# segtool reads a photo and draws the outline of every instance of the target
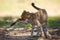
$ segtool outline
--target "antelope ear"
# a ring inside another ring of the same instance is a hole
[[[21,18],[17,19],[20,21],[24,21],[26,19]]]

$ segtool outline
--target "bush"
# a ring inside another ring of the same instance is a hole
[[[56,17],[50,17],[48,18],[49,28],[60,28],[60,18]],[[9,21],[0,21],[0,27],[4,27],[2,26],[6,27],[9,27],[13,22],[11,20],[13,19],[10,17],[5,17],[5,20],[10,20],[10,23]],[[33,25],[29,24],[23,24],[19,22],[18,22],[13,26],[18,27],[31,27]],[[3,18],[3,20],[4,20],[4,19]]]
[[[60,19],[59,18],[55,18],[51,17],[49,19],[48,17],[49,28],[60,28]]]

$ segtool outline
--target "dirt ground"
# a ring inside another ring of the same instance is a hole
[[[52,30],[51,28],[49,31],[52,36],[52,39],[43,39],[39,37],[38,39],[37,37],[33,38],[31,36],[31,32],[30,31],[31,29],[28,30],[27,28],[27,30],[23,28],[7,28],[7,32],[6,32],[4,40],[60,40],[60,30],[56,29]],[[36,35],[36,32],[34,32],[34,35]],[[1,39],[0,38],[0,40],[1,40]]]

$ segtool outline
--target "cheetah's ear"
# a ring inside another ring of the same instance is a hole
[[[26,12],[26,10],[22,11],[25,12]]]
[[[26,10],[24,10],[23,13],[24,15],[26,12]]]

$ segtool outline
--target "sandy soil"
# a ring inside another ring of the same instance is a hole
[[[41,38],[39,37],[38,39],[37,37],[33,38],[31,37],[31,33],[29,29],[28,31],[26,29],[23,28],[8,28],[7,30],[9,31],[5,35],[6,35],[4,40],[39,40],[40,39],[40,40],[43,40],[43,38]],[[57,35],[57,31],[54,30],[54,32],[51,30],[50,31],[52,35],[52,39],[51,40],[60,40],[60,36]],[[36,32],[34,32],[34,35],[36,35]],[[44,39],[44,40],[49,40],[49,39]],[[53,35],[53,34],[55,34]],[[55,33],[54,33],[55,32]]]

